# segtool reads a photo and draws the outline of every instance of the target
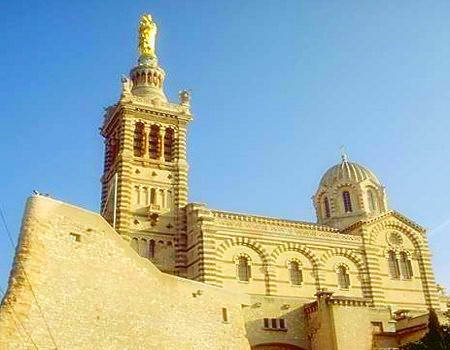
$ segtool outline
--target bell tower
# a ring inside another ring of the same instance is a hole
[[[150,15],[143,15],[139,24],[139,58],[136,66],[131,69],[129,77],[122,77],[122,92],[119,101],[106,109],[101,134],[104,138],[105,146],[104,172],[101,179],[102,187],[101,211],[103,216],[117,231],[140,255],[149,259],[162,271],[184,276],[184,249],[186,233],[185,212],[188,193],[188,165],[186,157],[186,136],[188,124],[192,119],[190,107],[190,93],[186,91],[179,92],[180,103],[169,103],[164,91],[165,71],[159,66],[155,48],[157,26]]]

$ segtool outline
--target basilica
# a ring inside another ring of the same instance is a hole
[[[343,156],[340,162],[324,172],[313,197],[317,219],[314,223],[217,210],[204,204],[188,202],[187,130],[193,120],[190,91],[180,91],[178,102],[168,101],[164,90],[165,72],[160,64],[156,49],[157,24],[149,14],[140,18],[138,37],[139,58],[129,75],[123,78],[121,94],[116,104],[106,109],[101,128],[105,148],[104,169],[101,178],[101,213],[94,213],[45,196],[34,195],[27,202],[19,241],[6,295],[0,307],[0,349],[226,349],[283,350],[395,349],[426,334],[428,309],[432,308],[440,314],[448,310],[449,298],[439,291],[434,277],[426,230],[409,218],[389,207],[386,189],[371,170]]]

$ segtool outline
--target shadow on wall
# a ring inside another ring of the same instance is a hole
[[[275,343],[271,343],[269,344],[262,344],[255,346],[250,349],[255,350],[300,350],[304,350],[304,349],[299,347],[287,344]]]
[[[148,259],[163,272],[169,273],[173,273],[175,268],[175,242],[173,237],[175,236],[175,215],[173,210],[168,210],[164,212],[158,211],[149,215],[150,211],[148,206],[135,211],[140,214],[144,220],[135,218],[133,223],[134,227],[133,235],[130,240],[130,245],[139,255]],[[147,218],[149,218],[150,227],[143,225],[148,224]]]
[[[301,350],[309,348],[309,344],[307,324],[303,306],[295,306],[287,299],[281,303],[274,303],[266,299],[258,302],[244,309],[244,315],[246,319],[245,325],[250,344],[252,345],[251,349],[258,350],[273,350],[294,349]],[[293,307],[291,310],[285,309],[289,302]]]

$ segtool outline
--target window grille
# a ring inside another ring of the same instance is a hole
[[[398,261],[396,255],[394,251],[390,251],[388,257],[389,268],[390,274],[392,278],[400,278],[400,273]]]
[[[173,149],[174,137],[174,133],[173,129],[169,128],[167,128],[165,133],[164,142],[164,160],[167,162],[172,162],[173,158]]]
[[[339,266],[337,270],[337,274],[338,284],[339,288],[344,289],[348,289],[350,285],[350,278],[346,267],[343,266]]]
[[[401,274],[404,279],[411,279],[412,277],[412,267],[411,262],[408,258],[407,254],[405,252],[401,252],[400,255],[400,266]]]
[[[287,320],[285,319],[279,318],[281,319],[275,318],[264,318],[263,321],[265,330],[270,330],[287,331]]]
[[[150,158],[154,159],[158,159],[160,149],[159,144],[159,133],[160,131],[158,126],[154,125],[153,124],[150,128],[149,138],[148,145]]]
[[[292,285],[301,285],[303,281],[302,270],[301,270],[298,262],[294,261],[293,261],[289,263],[290,279]]]
[[[347,213],[352,212],[352,206],[350,193],[347,191],[345,191],[342,193],[344,206],[344,211]]]
[[[277,325],[277,319],[271,319],[271,325],[273,329],[274,327],[274,329],[278,328]]]
[[[239,257],[238,262],[237,268],[238,270],[238,277],[239,281],[247,282],[250,280],[251,276],[251,266],[249,265],[248,258],[244,257]]]
[[[142,123],[136,123],[135,127],[134,136],[134,156],[141,157],[143,156],[144,150],[143,146],[144,136],[145,131],[144,130],[144,124]]]

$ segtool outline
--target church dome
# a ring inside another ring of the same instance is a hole
[[[344,154],[340,163],[328,169],[323,176],[315,195],[313,196],[313,200],[316,210],[318,223],[332,226],[341,229],[350,225],[360,220],[375,216],[387,211],[387,200],[384,187],[372,171],[365,167],[354,162],[350,162]]]
[[[328,169],[323,176],[320,182],[319,187],[325,186],[332,187],[335,183],[348,180],[350,182],[361,182],[367,179],[372,180],[376,185],[381,185],[374,173],[367,168],[359,164],[352,162],[348,161],[347,157],[343,157],[342,161],[338,164]]]

